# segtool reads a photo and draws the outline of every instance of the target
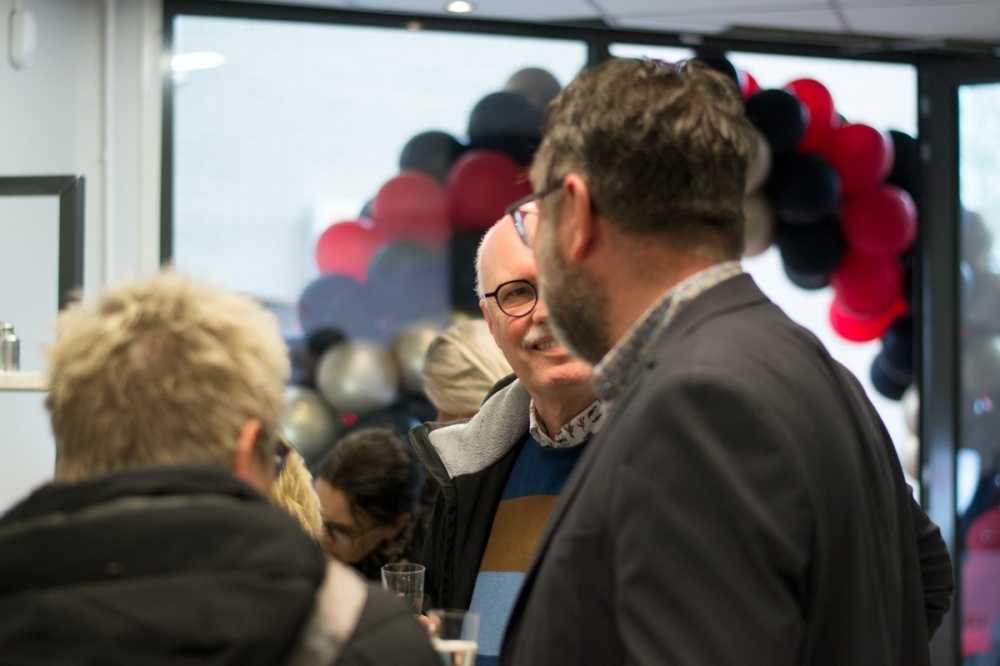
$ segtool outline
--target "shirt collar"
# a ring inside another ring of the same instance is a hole
[[[600,430],[604,422],[601,402],[596,400],[562,427],[554,437],[549,436],[537,412],[534,401],[532,399],[529,410],[529,434],[543,446],[558,448],[575,446],[588,440]]]
[[[608,408],[634,374],[639,363],[654,338],[671,322],[682,307],[712,287],[743,272],[740,261],[729,261],[711,266],[687,278],[668,290],[647,309],[595,367],[593,372],[595,392]]]

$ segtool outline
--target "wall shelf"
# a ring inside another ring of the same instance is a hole
[[[48,379],[46,373],[42,372],[6,372],[0,371],[0,391],[43,391],[47,390],[48,384]]]

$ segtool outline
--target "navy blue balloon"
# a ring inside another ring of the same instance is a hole
[[[401,171],[408,170],[416,170],[427,174],[442,183],[446,182],[447,175],[452,165],[465,150],[466,146],[450,134],[442,131],[430,130],[416,135],[407,142],[402,151],[399,160],[399,167]]]
[[[840,200],[841,188],[839,177],[827,161],[816,153],[791,153],[775,158],[770,174],[764,188],[777,217],[785,223],[806,224],[817,222],[833,214]]]
[[[453,307],[460,311],[476,315],[480,314],[478,295],[476,291],[475,257],[484,232],[476,230],[460,230],[455,232],[450,243],[451,293],[451,299]]]
[[[373,257],[368,268],[368,286],[374,299],[385,316],[390,337],[409,324],[420,321],[437,322],[446,320],[449,313],[450,290],[448,257],[446,252],[430,250],[418,244],[407,241],[397,241],[383,246]]]
[[[792,151],[804,133],[806,122],[805,112],[800,101],[789,92],[778,89],[765,89],[754,94],[746,102],[746,112],[748,117],[767,139],[775,156]]]
[[[299,300],[299,313],[300,325],[307,337],[323,329],[336,329],[351,339],[364,339],[384,344],[387,339],[384,329],[384,323],[376,301],[366,286],[348,276],[337,274],[324,274],[312,281],[303,291]]]

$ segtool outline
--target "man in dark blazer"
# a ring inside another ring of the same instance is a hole
[[[580,75],[551,103],[531,175],[539,208],[512,206],[513,222],[538,259],[539,281],[556,333],[567,347],[595,366],[595,390],[609,410],[608,422],[578,464],[551,516],[514,608],[501,653],[501,664],[780,665],[928,665],[928,640],[948,609],[953,585],[951,563],[940,534],[911,496],[889,436],[854,376],[830,357],[820,342],[768,300],[741,268],[743,183],[756,141],[733,81],[697,63],[613,60]]]

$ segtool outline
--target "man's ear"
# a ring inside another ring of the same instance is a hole
[[[591,202],[589,188],[584,180],[579,174],[571,172],[564,179],[564,205],[569,207],[568,220],[564,220],[563,224],[567,228],[568,240],[568,257],[573,261],[581,261],[589,255],[597,238],[598,231],[594,211]]]

